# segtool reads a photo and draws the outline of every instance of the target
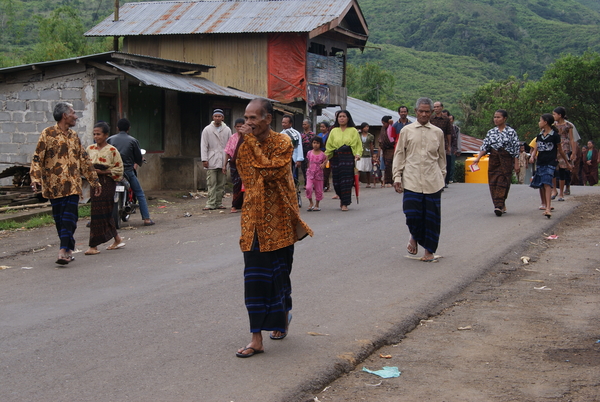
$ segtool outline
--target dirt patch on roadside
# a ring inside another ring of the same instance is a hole
[[[523,255],[531,258],[527,265],[520,259],[503,261],[463,291],[452,305],[437,315],[423,321],[398,344],[383,347],[368,358],[353,371],[345,375],[314,396],[314,401],[503,401],[600,401],[600,235],[597,197],[577,197],[581,204],[571,215],[556,226],[553,233],[540,234],[538,241],[533,241]],[[375,371],[385,366],[398,367],[402,374],[396,378],[384,379],[362,371],[363,366]],[[552,234],[559,235],[556,239],[545,239]]]

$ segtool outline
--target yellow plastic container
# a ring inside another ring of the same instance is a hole
[[[470,167],[476,158],[477,154],[473,155],[475,156],[466,159],[465,164],[465,183],[488,183],[488,172],[489,156],[485,155],[481,158],[478,164],[480,169],[478,171],[474,172],[471,171]]]

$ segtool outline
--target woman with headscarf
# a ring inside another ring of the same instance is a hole
[[[520,145],[516,131],[506,124],[508,115],[505,110],[499,109],[494,114],[493,120],[496,127],[488,131],[481,147],[478,155],[472,165],[477,165],[482,156],[489,152],[488,175],[488,182],[496,216],[502,216],[506,211],[506,207],[505,202],[508,195],[512,178],[512,174],[513,168],[518,173],[520,169],[519,162],[519,155]]]
[[[348,207],[351,203],[351,192],[354,182],[354,163],[360,159],[363,151],[361,139],[350,114],[347,110],[340,110],[337,114],[335,123],[329,135],[325,151],[326,155],[330,161],[333,177],[333,185],[337,195],[340,200],[340,206],[342,211],[348,211]]]

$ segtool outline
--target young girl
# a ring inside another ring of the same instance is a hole
[[[373,187],[377,188],[377,184],[381,184],[381,187],[384,187],[380,166],[380,160],[379,153],[377,149],[374,149],[372,159],[372,175],[371,173]]]
[[[541,131],[536,138],[536,143],[531,152],[530,163],[534,163],[537,158],[537,166],[535,175],[530,185],[531,187],[539,189],[542,204],[539,209],[544,209],[543,215],[550,219],[552,210],[551,203],[552,181],[554,176],[554,172],[558,163],[557,158],[557,152],[566,162],[567,169],[572,170],[572,167],[567,158],[561,145],[561,139],[559,135],[552,126],[554,122],[554,118],[552,114],[546,113],[541,116],[538,124]]]
[[[327,162],[327,158],[325,154],[321,149],[322,145],[322,137],[314,137],[312,141],[312,150],[308,151],[306,161],[307,159],[306,184],[306,196],[310,202],[307,211],[320,211],[320,202],[323,198],[323,170],[325,167]],[[316,196],[316,203],[313,205],[313,197],[312,199],[313,188]]]

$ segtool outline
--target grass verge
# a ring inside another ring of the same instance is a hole
[[[11,220],[0,221],[0,230],[12,230],[24,228],[29,229],[50,225],[55,223],[51,214],[45,214],[43,215],[35,216],[24,222],[18,222]],[[79,218],[88,218],[91,214],[91,204],[85,204],[79,207]]]

